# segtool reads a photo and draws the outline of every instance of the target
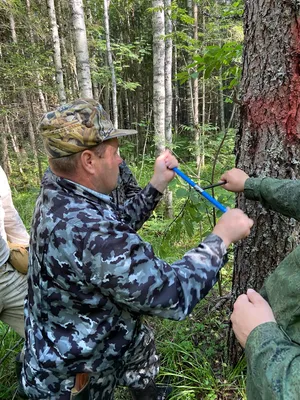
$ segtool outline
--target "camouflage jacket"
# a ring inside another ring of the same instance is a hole
[[[117,206],[122,205],[128,200],[135,196],[135,195],[141,191],[141,189],[131,171],[124,160],[119,167],[119,172],[118,185],[116,189],[112,192],[111,196],[114,202]]]
[[[196,248],[186,253],[182,259],[171,265],[156,257],[150,244],[143,241],[134,229],[147,219],[162,195],[149,184],[123,208],[117,209],[109,196],[100,194],[65,179],[59,178],[48,170],[43,178],[41,192],[36,204],[31,233],[30,255],[28,285],[28,297],[25,302],[26,337],[25,364],[26,389],[38,382],[39,388],[47,388],[45,379],[50,373],[62,379],[80,372],[99,372],[115,368],[139,331],[140,316],[144,314],[179,320],[188,315],[199,300],[206,295],[217,279],[218,272],[224,263],[226,249],[222,240],[217,235],[210,235]]]
[[[272,308],[277,323],[271,322],[260,325],[251,332],[246,343],[247,371],[247,400],[295,400],[300,398],[300,385],[299,381],[300,369],[300,249],[299,246],[286,257],[266,280],[261,292]],[[287,216],[300,220],[300,181],[288,180],[281,180],[269,178],[250,178],[246,181],[245,194],[248,199],[259,200],[264,206]]]

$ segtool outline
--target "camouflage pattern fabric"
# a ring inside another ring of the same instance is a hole
[[[171,265],[156,257],[150,244],[143,241],[134,229],[147,219],[162,196],[149,183],[133,201],[118,209],[108,196],[100,194],[68,180],[60,178],[48,170],[43,178],[41,192],[36,205],[32,224],[28,281],[28,297],[25,303],[26,336],[24,368],[21,374],[25,391],[32,399],[65,399],[73,384],[75,374],[85,372],[93,376],[97,394],[92,396],[96,400],[106,399],[112,387],[122,383],[142,389],[158,372],[158,362],[151,335],[141,323],[141,315],[152,315],[181,321],[191,312],[198,301],[207,294],[216,281],[218,272],[225,262],[226,248],[222,240],[217,235],[210,235],[196,248],[186,253],[183,258]]]
[[[104,141],[112,138],[135,134],[138,132],[135,130],[115,129],[108,115],[100,104],[92,99],[79,99],[71,103],[66,104],[51,112],[46,113],[41,120],[39,125],[39,129],[42,135],[46,152],[50,158],[58,158],[71,155],[98,145]]]
[[[122,205],[128,200],[132,199],[135,195],[141,191],[141,189],[131,171],[124,160],[119,167],[119,171],[118,184],[116,189],[112,192],[111,196],[114,202],[117,206]]]
[[[247,400],[295,400],[300,398],[300,386],[299,382],[300,364],[300,301],[299,297],[300,289],[300,247],[298,247],[285,258],[267,279],[261,291],[262,296],[268,301],[275,315],[276,323],[272,322],[263,324],[254,329],[249,336],[246,344],[247,370]],[[282,180],[267,178],[250,178],[246,181],[245,190],[246,197],[255,200],[260,200],[264,206],[279,212],[284,215],[300,220],[300,181]]]

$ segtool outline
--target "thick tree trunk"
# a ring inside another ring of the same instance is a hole
[[[74,31],[74,39],[76,60],[78,77],[78,81],[80,93],[81,96],[91,98],[93,97],[89,58],[88,46],[84,16],[83,5],[83,0],[69,0],[72,12],[72,20]]]
[[[299,16],[292,2],[276,2],[265,0],[262,5],[258,2],[245,2],[245,43],[242,88],[241,124],[236,144],[237,154],[237,166],[253,176],[267,176],[292,179],[300,177],[300,77],[299,73],[300,29]],[[237,199],[237,206],[245,211],[255,222],[250,237],[240,242],[235,249],[235,257],[233,283],[233,300],[249,287],[260,289],[265,278],[299,242],[299,225],[292,219],[286,218],[265,209],[256,202],[246,200],[241,194]],[[232,332],[229,336],[229,351],[230,359],[234,363],[238,360],[240,353]]]

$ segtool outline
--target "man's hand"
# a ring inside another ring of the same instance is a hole
[[[231,316],[231,320],[234,332],[237,339],[243,348],[245,347],[247,339],[251,331],[258,326],[264,323],[269,322],[276,322],[274,315],[271,308],[267,302],[259,293],[252,289],[248,289],[247,294],[240,295],[237,299],[234,305],[234,310]]]
[[[213,233],[219,236],[223,241],[227,247],[232,243],[233,243],[248,236],[250,234],[250,230],[253,225],[253,220],[248,217],[242,210],[238,209],[230,209],[225,213],[224,213],[217,223],[213,230]]]
[[[226,181],[226,184],[222,185],[222,187],[229,191],[236,192],[243,192],[244,190],[245,182],[249,177],[245,172],[239,169],[235,168],[232,169],[228,171],[227,171],[221,176],[220,180],[222,181]]]
[[[169,182],[174,178],[175,174],[172,170],[174,167],[178,167],[178,163],[177,159],[173,156],[169,150],[166,150],[156,159],[154,167],[154,173],[152,178],[150,182],[159,192],[163,193]]]

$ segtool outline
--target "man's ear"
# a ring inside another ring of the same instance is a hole
[[[96,165],[95,163],[96,159],[96,154],[93,152],[87,149],[82,152],[80,157],[81,161],[82,168],[88,173],[92,175],[94,175],[96,170]]]

